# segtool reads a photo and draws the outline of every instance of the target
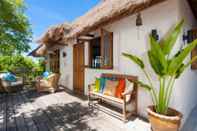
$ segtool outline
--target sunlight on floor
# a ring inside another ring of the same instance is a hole
[[[136,119],[133,121],[129,121],[126,125],[126,127],[127,131],[151,131],[150,126],[150,124],[143,121],[137,118],[138,119]]]

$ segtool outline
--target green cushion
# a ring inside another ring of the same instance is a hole
[[[99,92],[100,90],[100,78],[96,78],[94,90],[94,92]]]
[[[103,93],[105,87],[105,83],[107,79],[107,78],[102,77],[101,79],[100,77],[100,91],[98,92]]]

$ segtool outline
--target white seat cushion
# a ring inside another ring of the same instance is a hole
[[[21,85],[24,83],[21,81],[18,81],[14,82],[10,82],[11,87],[12,86],[16,86]]]

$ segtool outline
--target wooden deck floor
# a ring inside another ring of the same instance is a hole
[[[119,120],[97,110],[90,110],[87,105],[87,101],[80,99],[65,92],[60,92],[52,94],[38,94],[34,91],[25,91],[12,94],[0,94],[0,131],[119,131],[123,130],[126,131],[126,124]]]

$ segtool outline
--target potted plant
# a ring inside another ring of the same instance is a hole
[[[150,34],[150,48],[147,53],[148,54],[149,62],[153,70],[156,74],[159,82],[159,88],[156,88],[156,87],[152,81],[150,73],[145,70],[145,65],[142,60],[138,57],[134,55],[126,53],[123,53],[123,56],[130,59],[140,67],[144,73],[147,79],[148,83],[148,85],[141,81],[138,81],[138,84],[146,89],[150,92],[152,97],[153,105],[148,107],[147,111],[148,111],[149,120],[151,124],[153,131],[178,131],[181,122],[182,116],[182,114],[174,109],[170,108],[169,105],[174,85],[176,79],[178,79],[185,69],[190,66],[191,63],[195,61],[197,57],[194,57],[192,60],[185,64],[184,61],[191,51],[193,49],[197,46],[197,40],[195,40],[189,44],[184,48],[180,50],[174,55],[172,55],[172,50],[181,32],[184,21],[183,23],[183,19],[182,21],[178,23],[174,29],[169,34],[167,37],[160,41],[155,40]]]

